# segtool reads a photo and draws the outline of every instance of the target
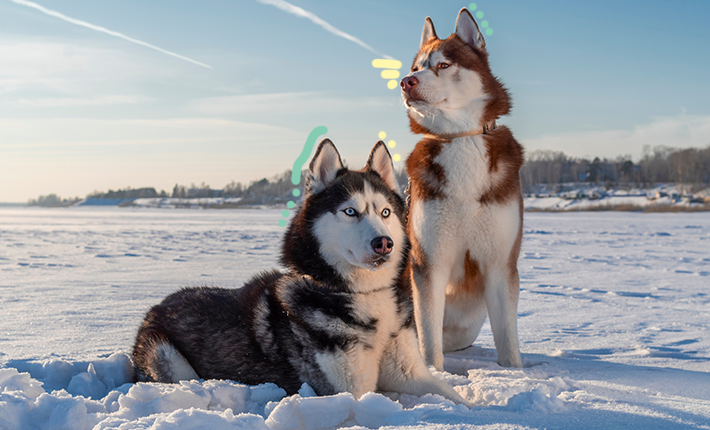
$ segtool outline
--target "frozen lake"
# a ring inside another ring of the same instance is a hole
[[[282,210],[176,210],[97,208],[46,209],[34,208],[0,208],[0,394],[0,426],[3,430],[3,407],[8,417],[5,426],[20,425],[38,429],[63,420],[77,425],[70,416],[52,414],[54,404],[84,404],[85,428],[159,428],[170,416],[185,429],[198,419],[186,412],[192,407],[209,412],[217,425],[232,421],[232,429],[248,418],[261,425],[272,414],[269,428],[291,428],[273,418],[292,404],[305,408],[291,418],[307,427],[307,400],[323,402],[323,409],[344,408],[344,419],[324,428],[363,425],[393,428],[466,428],[475,424],[498,428],[613,428],[617,425],[641,428],[710,428],[710,213],[652,214],[607,212],[550,214],[526,213],[524,239],[520,262],[521,288],[518,325],[525,370],[510,370],[497,367],[492,336],[487,324],[473,348],[447,356],[445,378],[478,407],[470,411],[435,398],[377,397],[346,407],[342,397],[281,400],[276,411],[254,397],[251,406],[173,401],[174,408],[139,408],[125,399],[141,398],[142,387],[125,385],[112,392],[108,374],[119,387],[133,338],[145,311],[177,288],[200,285],[238,287],[255,272],[277,265],[282,229],[278,224]],[[162,388],[153,400],[169,399],[176,387],[198,397],[211,389],[210,381]],[[357,412],[360,403],[384,414],[382,418],[364,425]],[[29,417],[28,406],[39,413],[49,407],[46,419]],[[43,394],[28,387],[38,380],[44,383]],[[92,361],[95,374],[85,372]],[[9,408],[23,404],[16,413]]]

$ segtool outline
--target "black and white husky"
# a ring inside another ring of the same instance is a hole
[[[382,141],[375,145],[363,171],[345,169],[335,146],[326,138],[320,144],[310,166],[303,203],[287,230],[282,246],[282,262],[290,270],[286,273],[275,270],[257,275],[239,289],[189,288],[174,293],[148,312],[138,332],[133,352],[136,381],[175,382],[188,379],[230,379],[246,384],[275,383],[292,395],[306,382],[321,396],[347,391],[357,397],[376,389],[417,395],[438,394],[459,403],[468,403],[449,386],[431,374],[419,352],[407,282],[401,281],[409,249],[404,223],[405,205],[399,193],[390,154]]]

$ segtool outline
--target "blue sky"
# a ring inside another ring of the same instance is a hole
[[[98,31],[73,24],[9,0],[0,0],[0,201],[22,201],[51,193],[79,197],[96,190],[151,186],[170,191],[174,184],[207,183],[217,189],[234,180],[244,182],[277,174],[292,166],[312,128],[323,124],[351,167],[360,168],[381,130],[398,143],[392,151],[405,158],[419,138],[410,133],[398,89],[390,90],[371,63],[378,55],[307,20],[255,0],[221,1],[37,0],[41,6],[208,65],[211,69]],[[513,94],[514,110],[503,120],[529,152],[542,149],[562,150],[573,156],[641,157],[644,145],[685,147],[710,145],[710,25],[710,1],[527,1],[476,1],[494,33],[486,38],[492,67]],[[431,16],[440,37],[452,33],[458,11],[471,3],[451,1],[288,1],[381,52],[404,62],[404,73],[416,52],[425,16]]]

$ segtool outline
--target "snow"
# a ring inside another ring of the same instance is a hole
[[[595,200],[583,199],[570,199],[559,197],[526,197],[524,200],[524,206],[525,210],[541,210],[586,211],[596,209],[608,209],[633,206],[632,207],[641,209],[655,207],[673,207],[680,206],[701,208],[705,205],[685,202],[674,202],[670,197],[663,197],[652,199],[645,196],[624,196],[610,195]]]
[[[622,209],[642,210],[652,209],[659,210],[677,209],[708,210],[710,201],[710,187],[692,194],[688,191],[693,187],[689,184],[660,184],[648,189],[606,189],[602,186],[590,184],[571,183],[558,185],[550,189],[544,185],[535,186],[535,192],[528,195],[524,198],[524,208],[528,211],[578,211]]]
[[[140,198],[133,200],[131,204],[136,207],[145,208],[202,208],[211,206],[232,205],[236,205],[242,198],[226,197],[208,198]]]
[[[281,210],[193,210],[94,208],[49,209],[0,207],[0,429],[334,429],[505,429],[710,428],[710,217],[705,213],[646,214],[613,212],[526,213],[524,242],[520,260],[521,290],[518,321],[524,369],[503,369],[496,364],[493,337],[487,324],[473,347],[446,356],[445,372],[434,372],[475,405],[471,410],[434,395],[418,397],[399,393],[367,393],[357,400],[347,393],[318,398],[306,384],[292,397],[272,383],[253,387],[230,381],[188,381],[177,384],[130,384],[132,341],[144,313],[166,295],[182,286],[211,285],[237,288],[255,272],[277,265],[281,234]]]

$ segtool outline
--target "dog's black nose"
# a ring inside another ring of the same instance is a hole
[[[371,245],[375,253],[382,255],[388,255],[392,250],[394,245],[392,239],[386,236],[381,236],[376,238],[371,241]]]
[[[417,86],[419,81],[416,77],[412,76],[408,76],[404,78],[403,78],[400,84],[403,90],[408,92],[412,90],[415,86]]]

